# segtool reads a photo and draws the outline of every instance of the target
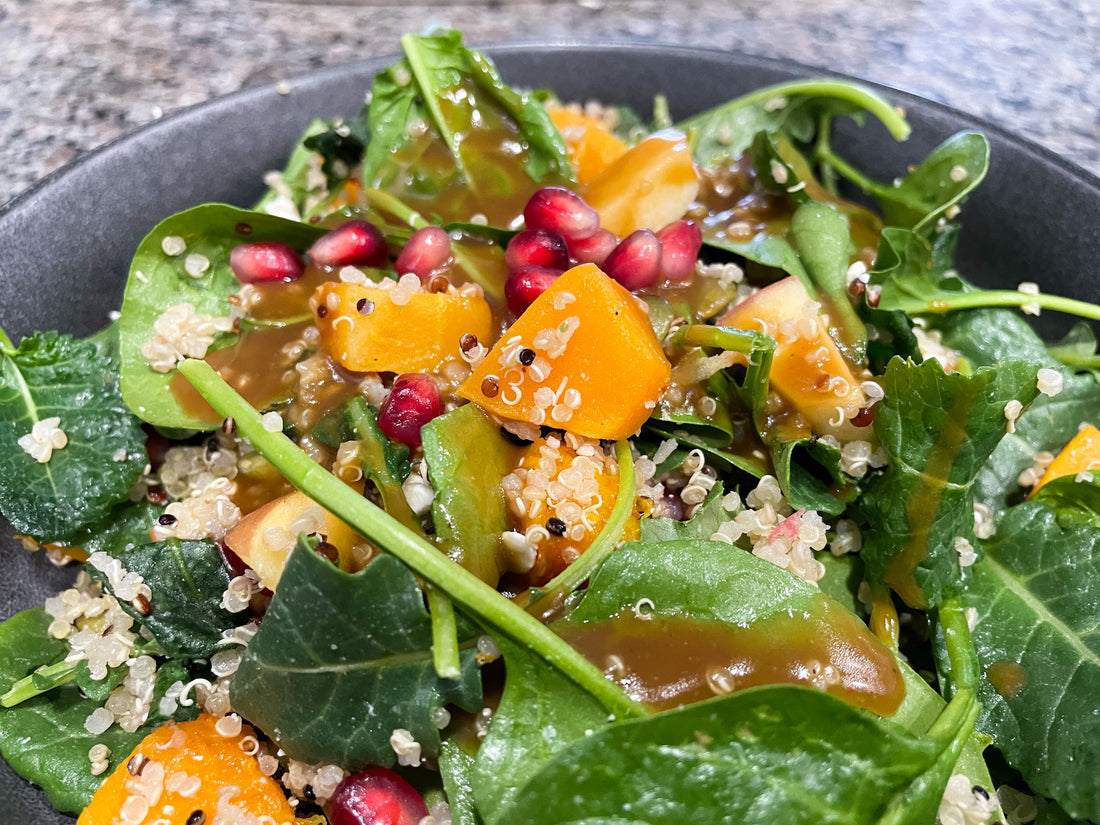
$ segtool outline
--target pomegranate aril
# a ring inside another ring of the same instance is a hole
[[[651,230],[641,229],[633,232],[620,242],[607,258],[602,269],[609,276],[631,291],[649,287],[656,283],[660,274],[661,252],[661,242]]]
[[[595,209],[588,205],[580,195],[561,187],[544,187],[533,194],[523,210],[527,229],[545,229],[560,235],[567,241],[589,237],[599,229],[599,216]]]
[[[406,781],[393,771],[379,767],[373,767],[350,775],[341,782],[327,804],[326,813],[330,825],[416,825],[430,814],[421,795]]]
[[[505,284],[505,297],[509,308],[514,315],[519,316],[562,274],[561,270],[535,265],[528,265],[519,268],[509,276]]]
[[[579,263],[592,263],[602,267],[610,253],[614,250],[618,243],[616,236],[608,230],[601,228],[592,235],[586,238],[569,241],[568,246],[571,256]]]
[[[560,270],[566,269],[569,264],[569,252],[565,240],[558,233],[543,229],[526,229],[513,236],[506,249],[505,262],[509,271],[515,271],[526,265],[537,265]]]
[[[388,261],[388,250],[384,236],[375,226],[362,219],[354,219],[346,222],[318,239],[309,250],[309,256],[314,263],[321,266],[354,266],[381,267]]]
[[[305,266],[300,256],[288,243],[281,241],[260,241],[240,244],[233,248],[230,254],[230,267],[235,277],[241,282],[246,284],[276,282],[290,282],[299,279],[304,272]]]
[[[415,230],[395,261],[395,271],[400,275],[412,273],[424,280],[434,272],[445,267],[452,255],[450,238],[446,231],[435,225]]]
[[[414,448],[421,445],[420,429],[443,412],[443,406],[440,391],[436,383],[430,376],[420,373],[409,373],[398,376],[380,410],[377,421],[380,430],[390,439]]]
[[[694,271],[702,243],[702,234],[698,226],[691,220],[680,220],[667,225],[656,234],[661,243],[660,274],[664,278],[675,281],[683,281],[689,279]]]

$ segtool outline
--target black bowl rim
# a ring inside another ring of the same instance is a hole
[[[1016,145],[1078,179],[1100,194],[1100,177],[1040,144],[995,123],[953,107],[888,84],[879,83],[791,59],[770,57],[733,50],[706,48],[697,49],[680,45],[639,43],[616,41],[600,44],[577,39],[503,44],[495,41],[472,46],[493,56],[514,56],[524,52],[579,51],[583,53],[614,52],[635,57],[640,53],[649,53],[656,57],[669,55],[740,62],[778,71],[798,71],[810,76],[827,76],[860,84],[887,95],[889,99],[930,109]],[[162,129],[175,130],[180,122],[202,117],[207,110],[226,106],[239,101],[250,100],[276,93],[283,84],[320,83],[349,73],[377,71],[400,57],[397,52],[385,56],[338,64],[293,76],[285,80],[273,81],[245,88],[186,107],[120,135],[93,149],[37,181],[0,207],[0,221],[10,214],[30,205],[42,190],[53,186],[74,171],[112,152],[129,141],[151,135]]]

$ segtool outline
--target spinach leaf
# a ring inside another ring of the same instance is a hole
[[[0,331],[0,449],[5,457],[0,477],[0,508],[17,531],[41,538],[66,536],[102,519],[118,501],[123,500],[144,469],[147,459],[140,422],[126,409],[118,390],[118,365],[98,345],[45,331],[23,340],[16,349]],[[45,422],[56,417],[65,439],[63,446],[54,446],[43,463],[26,451],[20,441],[49,450],[41,441],[61,436]]]
[[[439,752],[440,735],[433,719],[434,712],[450,702],[470,711],[481,709],[480,677],[472,650],[462,652],[460,681],[440,679],[434,670],[431,651],[431,623],[417,579],[400,561],[381,555],[355,576],[340,571],[300,542],[290,555],[280,585],[231,685],[233,707],[268,733],[286,751],[299,760],[334,762],[354,771],[371,764],[392,765],[396,758],[389,740],[394,729],[408,729],[429,758]]]
[[[85,719],[102,703],[82,696],[75,683],[70,683],[6,709],[0,709],[0,754],[23,778],[42,786],[54,807],[76,814],[86,806],[103,780],[89,772],[88,750],[100,742],[110,748],[109,770],[113,771],[151,730],[165,720],[157,712],[159,700],[172,682],[187,679],[185,670],[169,662],[160,668],[149,721],[131,734],[114,725],[103,734],[92,735],[84,728]],[[47,629],[51,620],[40,607],[14,615],[0,626],[0,693],[33,670],[64,655],[68,645],[49,636]],[[185,710],[180,717],[191,714]]]
[[[871,191],[882,208],[888,224],[927,233],[938,217],[957,204],[983,180],[988,171],[990,148],[987,138],[979,132],[964,131],[951,136],[930,153],[926,159],[897,185],[877,187]]]
[[[640,541],[649,544],[673,541],[682,539],[708,541],[721,525],[735,514],[727,512],[723,506],[724,491],[722,482],[718,481],[714,486],[700,507],[689,520],[681,521],[666,517],[645,518],[640,520]]]
[[[1048,347],[1050,354],[1060,362],[1074,368],[1095,370],[1100,368],[1100,357],[1097,353],[1098,344],[1095,331],[1088,323],[1082,321],[1074,325],[1071,329],[1059,342]]]
[[[680,122],[676,128],[694,138],[693,155],[700,165],[712,165],[736,159],[744,153],[759,132],[783,135],[794,141],[804,143],[810,141],[823,116],[856,115],[868,111],[881,120],[895,138],[901,140],[908,136],[910,128],[890,103],[875,93],[859,85],[837,80],[811,80],[782,83],[760,89]]]
[[[1059,525],[1058,513],[1041,502],[1030,501],[1004,511],[998,519],[996,534],[985,545],[985,557],[966,572],[962,603],[978,612],[972,637],[985,678],[979,680],[979,695],[983,708],[977,727],[990,735],[1011,765],[1020,771],[1033,789],[1053,798],[1074,817],[1100,820],[1100,784],[1095,767],[1100,761],[1100,718],[1094,710],[1100,706],[1100,619],[1100,532],[1086,524]]]
[[[857,596],[860,584],[865,580],[865,569],[859,554],[847,554],[836,557],[830,553],[819,553],[817,559],[825,569],[825,575],[816,583],[822,592],[857,616],[865,615],[865,611]],[[909,695],[907,690],[907,701]]]
[[[870,282],[882,288],[878,307],[879,311],[910,311],[915,303],[931,305],[940,300],[974,290],[944,263],[942,253],[930,242],[912,230],[888,226],[883,231],[875,266],[870,275]],[[947,240],[941,239],[941,243],[953,243],[949,235]]]
[[[379,429],[374,412],[362,398],[354,398],[346,407],[345,416],[355,436],[360,442],[360,458],[364,475],[375,487],[387,512],[407,526],[420,530],[419,522],[409,506],[401,486],[408,477],[411,469],[408,459],[408,449],[405,445],[392,443]]]
[[[791,240],[807,273],[810,283],[808,291],[824,302],[834,326],[829,333],[852,361],[857,362],[863,359],[866,347],[866,330],[849,297],[847,279],[852,244],[846,220],[831,205],[810,201],[799,207],[792,217],[790,231]]]
[[[363,185],[429,203],[442,222],[464,220],[479,210],[494,223],[506,223],[512,218],[501,213],[505,201],[544,180],[573,181],[573,172],[563,140],[540,102],[516,93],[502,82],[494,66],[485,57],[463,45],[460,32],[452,31],[434,35],[402,37],[405,57],[375,77],[368,117],[370,139],[362,162]],[[510,131],[522,148],[515,172],[527,178],[526,184],[500,165],[503,153],[492,153],[487,143]],[[460,203],[446,203],[437,196],[446,191],[453,192]],[[433,155],[432,169],[422,162],[415,170],[412,166],[426,155]],[[431,146],[437,141],[443,151],[435,152]]]
[[[368,123],[369,106],[364,105],[359,114],[348,120],[336,120],[327,130],[305,137],[302,143],[304,147],[317,153],[322,157],[322,169],[331,184],[347,179],[362,159],[364,150],[370,139],[370,131]]]
[[[637,823],[679,825],[686,822],[759,823],[811,823],[928,822],[934,819],[938,798],[910,792],[929,770],[941,775],[936,763],[946,748],[935,740],[914,738],[825,694],[788,685],[753,689],[638,720],[616,724],[583,739],[558,755],[525,785],[498,821],[522,821],[533,825]]]
[[[1087,525],[1100,530],[1100,483],[1096,479],[1094,473],[1090,473],[1094,478],[1078,480],[1072,475],[1056,478],[1045,483],[1030,496],[1029,500],[1047,507],[1055,512],[1059,526]]]
[[[436,533],[448,556],[487,583],[495,585],[505,570],[499,538],[508,528],[507,508],[500,487],[500,479],[518,465],[518,449],[504,439],[496,425],[474,405],[465,405],[431,421],[421,430],[422,442],[430,480],[436,492],[432,505],[432,517]]]
[[[444,740],[441,745],[439,757],[439,767],[449,805],[452,825],[483,825],[483,820],[478,811],[474,797],[473,783],[474,758],[453,740]]]
[[[978,369],[973,375],[946,374],[935,359],[919,365],[897,358],[889,363],[882,383],[886,396],[876,409],[875,433],[891,459],[885,472],[867,481],[859,504],[868,523],[862,554],[872,581],[885,581],[911,606],[934,606],[959,584],[960,571],[954,546],[956,537],[973,539],[973,485],[980,470],[1006,432],[1005,404],[1014,399],[1028,405],[1037,395],[1035,384],[1036,365],[1025,361],[1005,361],[998,366]]]
[[[254,210],[295,220],[302,220],[327,194],[323,177],[319,182],[316,178],[315,164],[324,158],[310,145],[314,139],[328,133],[332,126],[325,121],[315,118],[307,126],[298,142],[291,152],[283,169],[254,207]]]
[[[840,468],[840,450],[816,439],[809,438],[790,441],[776,440],[771,445],[771,457],[777,479],[790,505],[796,509],[817,510],[828,515],[841,515],[858,490],[850,478]]]
[[[685,616],[732,625],[745,625],[759,618],[782,611],[795,612],[807,609],[810,600],[821,596],[816,588],[775,565],[729,544],[696,539],[677,539],[653,543],[632,542],[620,549],[595,573],[581,602],[568,618],[568,623],[603,621],[613,616],[631,613],[641,597],[650,599],[653,613],[668,616]]]
[[[165,507],[154,504],[143,498],[138,501],[125,501],[113,507],[104,518],[77,531],[53,540],[71,547],[79,547],[88,555],[97,552],[103,552],[113,556],[118,552],[148,542],[150,538],[150,531],[159,515],[163,513]]]
[[[504,642],[501,647],[505,662],[506,678],[501,704],[493,716],[489,730],[478,751],[472,776],[475,799],[489,824],[514,821],[502,817],[502,813],[529,779],[539,772],[547,762],[569,745],[585,737],[586,733],[601,727],[608,721],[607,713],[597,701],[566,677],[520,647]]]
[[[151,612],[147,615],[120,599],[120,605],[139,622],[145,625],[169,657],[188,659],[209,657],[218,650],[222,631],[236,625],[239,621],[219,604],[229,584],[229,578],[218,545],[210,541],[169,540],[116,549],[112,555],[130,572],[141,574],[152,592],[150,599]],[[105,590],[110,591],[109,580],[99,571],[88,564],[88,573],[103,584]]]
[[[284,240],[299,249],[307,248],[326,231],[320,227],[220,204],[205,204],[162,220],[140,243],[134,257],[124,295],[120,318],[122,395],[130,409],[148,423],[167,428],[209,430],[219,422],[198,418],[185,412],[169,388],[175,372],[161,373],[149,367],[141,348],[154,337],[154,323],[169,306],[190,303],[197,313],[218,317],[229,315],[228,297],[242,287],[229,268],[229,254],[240,243],[268,240]],[[206,257],[210,266],[200,278],[191,277],[185,269],[186,258],[194,253]],[[168,237],[182,237],[187,251],[177,256],[166,255],[161,242]],[[214,340],[215,349],[232,343],[236,336],[224,332]]]

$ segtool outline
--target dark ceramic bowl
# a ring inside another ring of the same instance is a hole
[[[4,289],[0,324],[15,341],[37,329],[56,328],[82,335],[102,327],[120,300],[131,256],[139,241],[159,220],[179,210],[210,200],[248,206],[262,193],[261,173],[278,168],[311,117],[349,116],[357,112],[373,75],[391,60],[381,59],[321,71],[292,82],[290,94],[280,95],[274,85],[244,91],[168,117],[84,157],[0,209],[0,282]],[[891,181],[952,133],[965,128],[985,131],[993,146],[989,176],[967,204],[957,266],[983,286],[1035,281],[1044,289],[1096,301],[1100,298],[1100,283],[1092,278],[1100,252],[1100,223],[1087,218],[1100,213],[1100,181],[1045,150],[968,116],[904,93],[883,89],[887,96],[907,110],[914,135],[900,145],[875,123],[860,130],[848,122],[838,131],[836,145],[873,177]],[[517,86],[552,88],[566,100],[598,99],[630,105],[648,115],[654,94],[666,94],[678,119],[763,85],[827,73],[795,64],[733,54],[662,47],[565,45],[491,48],[505,80]],[[12,528],[0,520],[3,574],[0,578],[0,619],[41,602],[71,580],[72,572],[51,568],[39,554],[27,554],[8,538]],[[72,822],[51,808],[42,794],[0,762],[0,821],[48,825]],[[1047,333],[1058,332],[1057,320],[1043,317]]]

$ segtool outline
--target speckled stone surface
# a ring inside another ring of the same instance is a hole
[[[173,110],[250,85],[293,77],[318,67],[396,51],[400,34],[438,22],[463,28],[470,42],[534,41],[670,43],[788,58],[902,88],[984,117],[1037,142],[1094,173],[1100,173],[1100,2],[1085,0],[666,0],[551,2],[456,2],[429,4],[326,4],[205,0],[0,0],[0,203],[86,151]]]

